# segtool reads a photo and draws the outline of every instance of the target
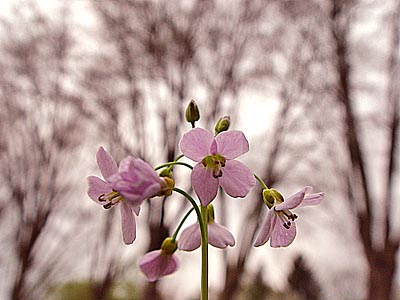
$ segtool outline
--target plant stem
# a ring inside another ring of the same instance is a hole
[[[261,178],[255,174],[253,174],[254,176],[261,185],[263,188],[264,189],[268,189],[268,188],[267,186]]]
[[[208,217],[207,206],[201,206],[201,211],[195,201],[189,194],[182,190],[176,187],[172,190],[184,196],[191,203],[193,207],[196,212],[198,220],[200,226],[201,236],[202,259],[201,292],[201,300],[208,300],[208,232],[207,225]]]
[[[162,168],[176,165],[182,165],[187,167],[191,169],[192,171],[193,167],[192,166],[188,164],[183,162],[174,161],[172,162],[166,163],[158,166],[154,169],[157,170],[158,170]]]
[[[204,229],[202,233],[202,237],[201,250],[202,255],[201,286],[201,300],[208,300],[208,227],[208,215],[207,206],[205,206],[201,205],[201,212],[202,218],[204,225]]]
[[[179,232],[179,231],[186,220],[193,211],[194,209],[194,207],[192,207],[186,214],[183,218],[179,224],[172,237],[172,238],[175,242],[177,236]]]

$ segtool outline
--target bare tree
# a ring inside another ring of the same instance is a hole
[[[9,299],[16,300],[38,298],[43,298],[50,284],[66,273],[58,272],[61,268],[68,269],[68,262],[75,239],[80,234],[74,234],[75,229],[67,220],[70,205],[73,164],[78,150],[81,126],[77,112],[73,107],[68,105],[73,94],[67,89],[69,52],[74,46],[66,20],[69,12],[65,7],[61,9],[58,21],[51,20],[41,12],[34,2],[27,2],[25,7],[14,7],[13,19],[2,19],[2,41],[0,62],[2,70],[0,81],[1,123],[1,175],[3,196],[1,201],[5,214],[1,221],[5,232],[5,243],[13,247],[7,258],[7,275],[10,294]]]
[[[400,239],[395,229],[396,223],[393,219],[392,211],[396,197],[394,191],[396,179],[398,175],[399,93],[398,79],[399,65],[399,30],[400,4],[397,0],[389,18],[391,39],[387,71],[387,98],[379,105],[384,107],[385,117],[383,118],[386,140],[386,147],[382,162],[385,166],[384,176],[383,193],[376,199],[372,192],[373,175],[368,170],[367,166],[373,158],[367,154],[367,149],[363,146],[360,121],[355,108],[355,99],[354,92],[356,88],[351,80],[356,66],[350,56],[352,50],[349,32],[354,21],[352,17],[361,5],[355,1],[335,1],[332,6],[331,13],[332,35],[335,43],[336,53],[336,65],[338,77],[337,90],[337,100],[343,107],[344,112],[343,121],[346,126],[345,138],[349,159],[347,199],[351,204],[358,223],[359,235],[368,266],[369,273],[367,283],[368,288],[367,299],[372,300],[383,299],[393,299],[394,277],[397,264],[396,256],[398,252]],[[383,212],[381,216],[374,211],[377,201],[382,202]]]

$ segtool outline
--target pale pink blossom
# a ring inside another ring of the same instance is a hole
[[[300,207],[319,204],[324,198],[324,192],[310,194],[313,187],[307,186],[293,195],[283,202],[272,207],[267,214],[266,219],[259,232],[255,242],[253,246],[260,246],[264,244],[269,240],[271,247],[285,247],[290,245],[293,241],[296,235],[296,227],[295,220],[298,217],[289,210],[298,207]]]
[[[146,275],[147,279],[151,282],[158,280],[160,277],[168,275],[176,271],[179,265],[177,257],[174,254],[177,248],[177,242],[171,238],[166,238],[163,243],[160,250],[151,251],[143,256],[139,262],[139,266],[142,272]]]
[[[195,128],[184,134],[180,142],[180,148],[182,153],[190,159],[198,163],[193,169],[191,176],[192,185],[203,206],[207,205],[216,197],[219,185],[221,186],[227,194],[233,197],[245,197],[255,184],[255,180],[252,172],[242,163],[234,159],[245,153],[249,150],[249,145],[247,140],[242,132],[236,130],[223,132],[214,137],[210,132],[200,128]]]
[[[145,199],[150,198],[158,194],[161,190],[162,184],[162,180],[154,169],[147,163],[140,159],[135,158],[131,156],[128,156],[121,161],[118,173],[116,173],[109,178],[113,189],[119,193],[127,202],[134,206],[140,206]]]
[[[235,240],[231,232],[225,227],[214,221],[208,224],[208,243],[213,246],[222,249],[228,246],[235,246]],[[178,245],[178,249],[185,251],[192,251],[200,247],[201,243],[201,238],[200,227],[198,221],[185,229],[181,234],[179,238]]]
[[[87,192],[90,198],[95,202],[101,205],[105,208],[110,208],[118,204],[120,207],[122,225],[123,239],[126,244],[131,244],[136,238],[136,227],[135,218],[133,212],[134,212],[138,215],[140,207],[127,202],[124,199],[117,191],[113,190],[110,178],[118,172],[117,164],[111,155],[105,151],[103,147],[100,147],[96,154],[97,163],[104,180],[96,176],[87,176],[88,190]]]

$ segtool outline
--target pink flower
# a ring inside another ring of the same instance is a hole
[[[136,225],[133,213],[134,211],[138,216],[140,207],[127,202],[124,199],[117,191],[113,190],[109,178],[118,172],[117,164],[110,154],[105,151],[103,147],[100,147],[96,154],[97,163],[100,170],[105,181],[95,176],[91,176],[87,177],[88,187],[87,193],[92,200],[107,209],[115,205],[120,204],[120,208],[122,224],[123,239],[126,244],[132,244],[136,237]]]
[[[296,230],[295,219],[297,219],[297,215],[291,213],[289,209],[306,206],[319,204],[324,198],[324,193],[320,192],[321,193],[310,194],[313,187],[307,186],[290,197],[285,201],[272,207],[268,212],[266,219],[260,231],[254,244],[256,247],[265,244],[270,238],[270,243],[271,247],[285,247],[290,245],[293,241],[296,235]]]
[[[255,184],[255,180],[251,171],[242,163],[233,159],[245,153],[249,150],[249,144],[243,133],[235,130],[222,132],[215,137],[209,132],[201,128],[195,128],[184,134],[180,142],[180,148],[182,153],[191,160],[199,162],[194,168],[191,175],[191,179],[193,187],[203,206],[207,205],[216,197],[219,185],[221,186],[227,194],[233,197],[245,197]]]
[[[171,238],[166,238],[163,243],[160,250],[151,251],[143,256],[139,263],[139,267],[146,276],[148,280],[152,282],[157,280],[161,277],[172,273],[176,271],[178,267],[178,261],[174,254],[177,248],[177,242]]]
[[[235,246],[235,240],[233,236],[229,230],[225,227],[219,224],[214,221],[214,210],[212,205],[207,205],[208,215],[208,243],[215,247],[223,249],[229,246]],[[178,245],[178,249],[185,251],[192,251],[200,247],[201,243],[201,239],[200,226],[198,222],[196,222],[185,229],[181,234],[179,238]]]
[[[235,240],[233,236],[229,230],[225,227],[215,222],[211,222],[213,223],[208,224],[208,243],[213,246],[222,249],[228,246],[235,246]],[[192,251],[200,247],[201,243],[200,227],[198,222],[189,226],[184,230],[180,236],[178,243],[178,249],[185,251]]]
[[[129,203],[134,206],[140,206],[145,199],[150,198],[158,194],[161,190],[162,184],[162,180],[154,169],[147,163],[140,159],[129,156],[121,161],[118,174],[117,172],[109,178],[113,189],[122,195],[123,198]]]

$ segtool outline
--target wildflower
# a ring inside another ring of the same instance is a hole
[[[208,217],[208,243],[215,247],[223,249],[229,246],[235,246],[235,240],[233,236],[229,230],[225,227],[219,224],[214,221],[214,210],[212,205],[207,205]],[[178,249],[185,251],[192,251],[200,247],[201,243],[201,238],[200,227],[198,221],[188,227],[181,233],[178,244]]]
[[[128,156],[121,161],[118,174],[117,172],[109,178],[113,188],[116,191],[129,203],[133,206],[140,206],[145,199],[150,198],[158,194],[161,190],[164,184],[164,182],[153,169],[149,164],[140,159],[137,159],[131,156]]]
[[[177,242],[171,238],[166,238],[163,242],[160,250],[151,251],[143,256],[139,263],[140,268],[150,282],[155,281],[161,277],[175,272],[178,267],[178,262],[177,258],[173,255],[177,248]]]
[[[120,208],[122,224],[123,239],[126,244],[132,244],[136,237],[136,225],[133,213],[134,211],[138,216],[140,207],[126,201],[121,194],[112,188],[112,184],[110,180],[110,177],[114,176],[118,171],[117,165],[112,156],[101,147],[100,147],[96,154],[97,163],[101,173],[105,181],[95,176],[91,176],[87,177],[88,187],[87,193],[92,200],[97,203],[108,209],[116,205],[120,204]]]
[[[215,137],[209,132],[201,128],[195,128],[184,134],[180,142],[180,148],[183,154],[190,159],[199,163],[194,168],[191,175],[191,179],[193,187],[203,206],[207,205],[216,197],[219,185],[221,186],[227,194],[233,197],[245,197],[255,184],[255,180],[251,171],[242,163],[233,159],[245,153],[249,150],[249,145],[247,140],[242,132],[235,130],[222,132]]]
[[[290,245],[293,241],[296,235],[296,230],[295,219],[299,218],[289,210],[293,208],[319,204],[324,198],[324,193],[320,193],[310,194],[313,187],[307,186],[290,197],[284,202],[283,197],[278,197],[274,200],[277,202],[268,212],[264,223],[260,231],[254,244],[254,246],[260,246],[266,243],[270,238],[270,243],[271,247],[285,247]],[[274,190],[274,194],[278,191]],[[283,199],[279,202],[279,198]]]

